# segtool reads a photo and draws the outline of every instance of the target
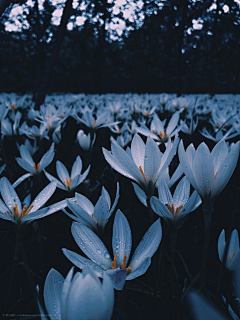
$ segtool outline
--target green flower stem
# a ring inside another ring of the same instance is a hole
[[[169,310],[170,319],[175,319],[175,292],[174,273],[174,265],[175,251],[177,235],[177,229],[172,229],[170,234],[171,240],[171,258],[170,277],[170,286],[171,284],[170,291],[170,312]]]
[[[203,210],[205,226],[204,241],[203,255],[201,267],[199,282],[199,287],[203,286],[205,279],[207,267],[208,255],[210,240],[210,231],[211,225],[212,211],[212,204],[210,198],[203,202],[202,209]]]
[[[17,264],[18,262],[20,251],[20,244],[21,234],[21,230],[20,226],[18,226],[16,236],[15,250],[14,254],[14,258],[11,275],[9,287],[8,291],[7,296],[5,307],[5,312],[7,312],[8,314],[9,309],[8,311],[10,297],[14,283],[15,276]]]

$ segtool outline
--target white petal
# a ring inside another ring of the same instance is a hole
[[[28,173],[26,174],[25,174],[19,178],[14,182],[12,186],[13,186],[14,189],[22,182],[26,179],[30,177],[31,175],[32,177],[32,173]]]
[[[155,184],[158,178],[157,174],[158,174],[160,166],[161,166],[161,160],[162,156],[158,147],[156,143],[150,138],[147,139],[147,140],[145,152],[144,165],[144,173],[147,181],[151,180]]]
[[[158,181],[158,196],[160,201],[165,205],[166,204],[170,204],[170,206],[173,202],[173,199],[170,191],[165,181],[166,180],[161,179],[161,176],[160,179]]]
[[[59,161],[57,161],[56,164],[56,168],[57,174],[59,178],[62,182],[62,183],[66,183],[67,179],[69,182],[70,178],[68,171],[65,166],[64,164]]]
[[[76,220],[81,223],[82,223],[87,226],[91,228],[92,229],[96,230],[96,223],[92,217],[81,207],[72,200],[70,199],[68,200],[67,198],[67,204],[69,209],[76,215],[77,219],[76,218],[73,220]]]
[[[16,158],[16,160],[19,166],[21,167],[28,172],[35,174],[36,172],[36,170],[27,162],[21,158]]]
[[[111,320],[111,317],[113,312],[114,302],[114,292],[112,282],[110,278],[108,277],[106,273],[104,273],[103,278],[102,287],[103,293],[106,298],[107,302],[107,306],[104,319],[109,320]]]
[[[173,200],[175,208],[177,208],[182,205],[184,206],[188,200],[189,199],[190,189],[190,184],[187,178],[185,177],[184,176],[178,184],[176,188],[173,196]]]
[[[52,182],[46,186],[39,194],[32,203],[33,207],[30,212],[32,212],[36,211],[44,205],[49,199],[55,191],[56,189],[56,182]]]
[[[141,202],[146,208],[147,206],[147,197],[145,193],[136,183],[132,182],[133,187],[136,195]]]
[[[119,268],[115,269],[108,270],[103,274],[105,274],[110,277],[111,280],[113,285],[114,289],[118,290],[122,290],[124,286],[126,278],[126,270],[124,269],[120,269]]]
[[[19,213],[21,213],[22,209],[21,203],[19,198],[16,192],[9,181],[6,177],[3,177],[1,180],[0,188],[2,196],[3,199],[6,205],[10,210],[12,213],[13,211],[13,206],[14,208],[17,203],[17,208]]]
[[[104,228],[110,216],[109,208],[108,204],[106,200],[103,196],[100,196],[100,197],[95,206],[93,216],[99,227]]]
[[[117,267],[119,267],[120,268],[124,258],[124,255],[127,255],[126,261],[126,265],[127,265],[131,251],[132,241],[131,230],[128,222],[126,218],[123,213],[119,210],[116,213],[113,226],[112,246],[114,255],[117,254]]]
[[[82,169],[82,161],[80,157],[81,156],[77,156],[77,157],[73,165],[71,172],[71,178],[73,179],[78,175],[81,173]]]
[[[94,207],[90,200],[88,199],[84,196],[78,193],[75,193],[76,201],[79,206],[83,208],[83,210],[85,210],[90,216],[94,211]]]
[[[162,202],[157,198],[153,196],[150,200],[150,204],[153,211],[161,217],[168,222],[168,220],[173,221],[174,221],[174,216]]]
[[[110,215],[112,214],[116,207],[120,196],[120,191],[119,193],[120,189],[119,186],[119,182],[117,182],[117,187],[116,194],[114,202],[110,211]]]
[[[177,125],[177,124],[179,120],[180,114],[179,112],[175,112],[171,118],[169,122],[166,130],[168,136],[169,135],[170,135]]]
[[[63,189],[61,190],[66,190],[65,184],[64,186],[58,179],[57,179],[53,176],[47,172],[45,171],[47,170],[43,170],[47,178],[50,182],[56,182],[58,188]]]
[[[101,195],[104,197],[108,204],[109,210],[111,206],[111,200],[109,194],[105,188],[104,189],[104,185],[102,188]]]
[[[135,251],[129,265],[132,269],[132,271],[136,270],[142,263],[142,262],[148,258],[151,258],[156,251],[160,243],[162,236],[162,230],[160,222],[160,219],[159,219],[153,223],[147,231],[140,242]]]
[[[46,153],[46,155],[45,153],[40,161],[40,166],[39,171],[40,171],[46,168],[52,161],[54,157],[54,144],[53,142],[50,148]]]
[[[214,169],[214,175],[218,171],[221,164],[224,160],[225,158],[228,154],[228,148],[225,141],[221,141],[216,144],[211,153],[212,154]]]
[[[64,279],[60,273],[53,269],[51,269],[47,276],[44,287],[44,300],[46,308],[51,319],[52,320],[62,320],[61,317],[61,295],[63,283]]]
[[[144,166],[145,146],[145,145],[143,141],[138,134],[135,134],[132,140],[131,147],[131,151],[132,157],[135,163],[138,168],[141,166],[143,170]]]
[[[136,269],[128,275],[127,274],[126,280],[131,280],[136,278],[144,274],[148,269],[151,263],[151,258],[148,258],[146,259],[139,265],[137,269]]]
[[[112,261],[109,254],[107,249],[103,243],[95,233],[90,229],[84,225],[74,222],[73,222],[71,230],[74,238],[76,242],[80,248],[88,257],[90,259],[101,267],[101,268],[106,270],[111,268],[111,263]]]
[[[26,145],[21,145],[19,149],[20,153],[22,159],[29,163],[31,167],[32,166],[33,167],[34,166],[34,162],[30,153],[26,147],[24,146]]]

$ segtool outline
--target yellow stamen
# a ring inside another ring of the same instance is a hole
[[[13,208],[13,213],[15,218],[19,217],[18,216],[18,213],[17,202]]]
[[[24,206],[21,213],[21,219],[27,215],[28,215],[29,211],[30,212],[34,205],[31,205],[26,212],[27,206]]]
[[[92,218],[95,218],[93,217],[94,213],[93,212],[91,215]]]
[[[145,112],[146,116],[150,116],[150,111],[147,111]]]
[[[218,171],[217,171],[214,176],[214,178],[215,180],[218,173]]]
[[[117,268],[116,257],[117,259],[117,254],[115,254],[114,257],[114,261],[112,261],[112,269],[116,269]]]
[[[186,109],[188,107],[185,105],[183,105],[182,108]]]
[[[72,181],[74,180],[71,178],[70,177],[69,181],[67,177],[66,180],[64,183],[64,184],[67,189],[70,189]]]
[[[121,269],[125,269],[126,268],[126,264],[127,254],[125,254],[123,260],[123,262],[121,264]]]
[[[15,110],[16,108],[16,104],[11,104],[10,107],[11,110]]]
[[[163,138],[163,134],[161,130],[159,133],[160,134],[158,134],[161,139]]]
[[[232,260],[235,255],[235,251],[232,256],[230,254],[229,256],[230,264]]]
[[[93,127],[93,129],[96,125],[96,120],[94,120]]]
[[[140,167],[139,165],[139,169],[145,181],[146,181],[146,178],[141,165]]]
[[[218,122],[216,125],[217,128],[220,128],[220,124]]]
[[[176,217],[182,208],[184,206],[182,205],[177,208],[174,216]]]
[[[37,173],[38,173],[40,166],[40,162],[39,162],[36,167],[36,163],[34,162],[33,168],[34,168]]]
[[[169,210],[170,212],[174,217],[175,218],[178,214],[182,208],[184,206],[182,205],[181,205],[175,209],[174,207],[174,203],[173,202],[170,206],[170,204],[166,204],[166,206]]]
[[[131,267],[127,267],[126,270],[127,275],[128,273],[129,272],[133,269]]]

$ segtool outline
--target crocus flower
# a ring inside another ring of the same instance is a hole
[[[207,200],[210,196],[211,201],[214,201],[219,194],[224,188],[228,182],[236,166],[239,154],[240,140],[235,145],[233,142],[229,153],[226,141],[221,141],[217,143],[211,152],[209,150],[207,146],[204,142],[200,144],[196,151],[192,143],[189,147],[189,153],[185,152],[182,140],[179,146],[179,154],[180,164],[184,173],[194,188],[199,194],[203,200]]]
[[[56,190],[56,183],[54,182],[51,183],[40,192],[31,205],[26,205],[23,207],[17,194],[13,187],[6,177],[2,177],[0,185],[0,190],[4,203],[0,198],[0,218],[11,221],[17,224],[20,224],[34,220],[44,217],[61,209],[67,206],[66,200],[60,201],[60,202],[45,208],[40,209],[49,199]]]
[[[184,217],[189,213],[193,211],[199,207],[202,201],[196,190],[193,193],[190,198],[190,183],[185,176],[178,184],[172,197],[170,190],[165,181],[166,180],[161,179],[158,185],[158,198],[154,196],[151,198],[150,203],[153,211],[161,217],[168,223],[170,227],[177,228],[181,227]]]
[[[51,320],[99,320],[110,320],[112,315],[114,304],[114,292],[112,282],[109,277],[105,273],[102,284],[100,281],[91,269],[87,266],[84,266],[82,273],[78,272],[73,276],[73,269],[72,267],[65,279],[63,277],[59,272],[54,269],[50,270],[47,276],[44,287],[44,300],[47,311]]]
[[[227,253],[226,254],[226,263],[225,265],[228,270],[232,271],[234,267],[234,261],[239,251],[240,253],[239,246],[239,238],[237,230],[235,230],[237,229],[233,230],[230,236],[229,244]],[[222,231],[219,236],[218,243],[218,249],[219,259],[223,262],[224,255],[224,251],[226,247],[225,230],[222,230]]]
[[[103,148],[103,153],[107,162],[117,171],[127,177],[137,182],[141,187],[148,195],[153,193],[156,182],[161,174],[164,171],[171,161],[176,152],[177,147],[179,140],[176,136],[174,143],[168,142],[166,150],[163,154],[159,149],[157,143],[153,141],[149,136],[147,139],[146,145],[137,133],[133,139],[131,145],[131,150],[129,153],[124,151],[113,139],[111,145],[111,151],[107,151],[107,150]]]
[[[160,218],[152,224],[137,247],[129,264],[128,262],[132,245],[132,238],[129,224],[126,218],[120,210],[118,210],[114,219],[112,243],[114,257],[112,260],[106,247],[97,235],[89,228],[82,224],[74,222],[71,229],[73,237],[80,248],[89,259],[83,257],[67,249],[62,249],[64,254],[73,264],[82,269],[85,265],[89,265],[98,276],[102,277],[105,272],[112,278],[114,288],[121,291],[126,280],[131,280],[140,276],[146,272],[151,263],[151,258],[156,251],[160,243],[162,236],[162,231],[160,222]]]
[[[62,211],[74,220],[87,226],[93,230],[98,232],[98,230],[103,231],[111,215],[114,211],[116,207],[119,197],[119,183],[117,183],[117,187],[116,196],[113,204],[111,208],[111,200],[109,194],[106,189],[102,187],[101,195],[95,206],[84,196],[78,193],[75,193],[75,199],[68,199],[67,202],[68,207],[75,215],[70,214],[65,210]]]
[[[94,133],[93,141],[91,143],[91,134],[86,135],[83,130],[79,130],[77,134],[77,139],[80,146],[83,150],[89,150],[90,148],[94,143],[96,138],[96,134]]]
[[[68,171],[63,163],[59,161],[56,162],[56,170],[60,181],[48,173],[44,170],[44,172],[46,176],[50,181],[54,181],[57,183],[57,187],[63,190],[65,190],[69,191],[73,190],[81,183],[85,180],[90,170],[90,164],[89,166],[83,174],[81,174],[82,168],[82,161],[79,155],[77,157],[72,167],[71,173],[71,177],[68,172]]]

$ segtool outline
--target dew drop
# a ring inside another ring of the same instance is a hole
[[[97,253],[100,254],[101,254],[101,250],[97,249]]]

